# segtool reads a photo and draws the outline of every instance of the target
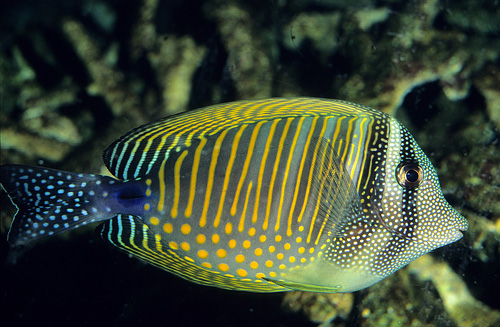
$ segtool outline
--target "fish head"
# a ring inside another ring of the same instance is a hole
[[[390,131],[382,176],[375,197],[371,200],[373,216],[378,222],[379,227],[367,245],[371,252],[377,253],[375,262],[370,266],[370,270],[376,275],[384,277],[389,275],[425,253],[458,240],[463,236],[462,232],[467,230],[468,226],[467,220],[454,209],[446,200],[441,189],[437,174],[431,162],[405,127],[394,118],[390,122]]]
[[[448,203],[443,194],[436,171],[431,162],[406,128],[394,119],[392,131],[395,131],[389,146],[386,167],[386,185],[382,203],[384,214],[382,218],[385,224],[392,228],[404,238],[408,238],[422,250],[413,252],[415,257],[431,250],[459,240],[463,236],[462,231],[468,230],[468,221],[461,215]]]

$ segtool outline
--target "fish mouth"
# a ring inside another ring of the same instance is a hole
[[[451,229],[447,231],[447,236],[442,238],[438,237],[428,237],[425,241],[432,245],[435,249],[436,248],[452,243],[453,243],[461,239],[464,235],[461,230],[457,229]]]
[[[452,240],[451,242],[454,242],[460,239],[464,236],[464,232],[468,230],[468,221],[461,215],[457,213],[457,217],[459,222],[457,226],[450,231],[452,234],[450,235]]]
[[[463,229],[455,229],[454,231],[453,229],[453,234],[451,236],[452,241],[450,242],[454,242],[462,238],[464,234],[463,235],[462,231],[466,231]]]

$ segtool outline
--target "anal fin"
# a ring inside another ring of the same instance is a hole
[[[141,218],[131,215],[123,215],[119,214],[98,227],[98,231],[103,239],[122,250],[146,262],[163,269],[166,269],[165,265],[168,264],[168,254],[164,253],[160,242],[156,240],[155,235],[147,225],[143,224]]]
[[[286,288],[291,290],[311,292],[334,293],[339,292],[341,288],[340,286],[336,286],[328,287],[320,285],[309,284],[305,283],[300,283],[291,281],[279,280],[265,277],[265,280]]]
[[[140,217],[129,215],[123,215],[119,214],[101,225],[99,231],[102,238],[122,250],[142,260],[159,268],[167,271],[185,279],[199,284],[227,289],[257,292],[275,292],[287,290],[273,283],[260,283],[250,280],[244,280],[217,273],[209,269],[200,266],[194,259],[189,257],[179,249],[175,250],[170,247],[167,239],[162,239],[163,235],[157,234],[144,223]]]

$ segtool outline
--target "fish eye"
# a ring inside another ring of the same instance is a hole
[[[423,178],[423,169],[418,165],[414,163],[401,163],[397,170],[397,177],[398,183],[402,186],[406,188],[414,188],[419,185]]]

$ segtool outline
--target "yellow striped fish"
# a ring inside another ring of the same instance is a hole
[[[103,221],[100,231],[103,238],[119,248],[149,263],[193,282],[228,289],[261,292],[296,290],[327,292],[352,292],[374,284],[428,251],[460,239],[468,226],[467,221],[448,204],[442,194],[436,173],[430,162],[409,133],[395,118],[367,107],[343,101],[308,98],[273,98],[216,105],[166,118],[131,131],[105,150],[103,160],[115,178],[18,165],[1,165],[1,183],[18,210],[8,235],[10,243],[17,245],[40,239],[96,221]]]

